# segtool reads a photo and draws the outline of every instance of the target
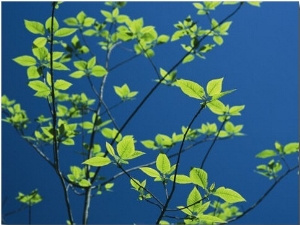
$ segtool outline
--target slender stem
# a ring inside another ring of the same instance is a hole
[[[200,168],[202,169],[204,166],[204,164],[213,147],[217,140],[220,133],[220,132],[225,124],[227,120],[226,118],[221,125],[213,141],[205,155],[205,156],[202,161]]]
[[[51,111],[52,115],[53,137],[53,148],[54,164],[55,170],[59,178],[63,188],[64,195],[64,199],[67,207],[68,215],[69,220],[71,224],[74,224],[71,208],[65,182],[59,166],[59,155],[58,153],[59,149],[59,145],[57,141],[57,124],[56,103],[55,98],[54,83],[53,62],[53,49],[54,31],[53,33],[54,27],[54,17],[55,7],[57,3],[58,2],[53,2],[52,5],[51,21],[50,36],[50,65],[51,87],[51,91],[52,109]]]
[[[164,214],[166,211],[170,201],[175,191],[176,185],[176,178],[178,171],[181,154],[183,150],[183,147],[187,134],[193,123],[198,116],[205,107],[205,103],[203,103],[194,116],[188,126],[184,134],[178,154],[174,175],[174,181],[172,185],[171,191],[161,212],[159,216],[156,221],[156,224],[160,224],[159,223],[164,215]]]

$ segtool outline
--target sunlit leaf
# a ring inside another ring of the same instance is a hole
[[[66,90],[73,84],[71,83],[61,79],[59,79],[55,81],[54,86],[56,89],[61,90]]]
[[[170,162],[167,156],[165,155],[167,154],[160,153],[157,158],[156,161],[156,166],[159,171],[163,174],[166,174],[170,171],[171,167]]]
[[[24,56],[20,56],[13,59],[14,61],[22,66],[32,66],[36,65],[36,59],[34,57],[25,55]]]
[[[45,34],[45,30],[43,24],[39,22],[33,21],[24,20],[25,26],[27,30],[34,34],[39,34],[43,35]]]
[[[205,93],[203,87],[198,84],[195,82],[188,80],[181,79],[176,81],[176,84],[184,93],[190,97],[198,99],[202,99],[204,97]]]
[[[240,194],[233,190],[228,188],[223,187],[219,187],[216,191],[212,193],[212,194],[221,198],[225,201],[229,203],[243,202],[246,201]]]
[[[77,28],[60,28],[62,29],[58,29],[54,34],[55,37],[65,37],[70,35],[77,31]]]
[[[111,160],[107,157],[100,156],[96,156],[84,161],[83,164],[85,164],[97,167],[103,166],[107,165],[111,163]]]
[[[264,150],[257,154],[255,157],[260,158],[266,158],[274,156],[278,155],[277,154],[274,150],[273,150],[268,149]]]
[[[194,168],[190,171],[189,175],[191,179],[192,183],[196,184],[203,188],[204,189],[206,189],[208,184],[208,176],[206,172],[202,169],[198,168]]]

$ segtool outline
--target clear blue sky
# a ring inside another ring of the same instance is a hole
[[[252,7],[246,4],[234,17],[228,36],[224,38],[224,44],[208,54],[206,60],[197,59],[196,63],[181,65],[178,70],[179,77],[196,81],[204,85],[208,81],[215,78],[224,77],[224,90],[236,88],[236,92],[223,99],[224,103],[232,105],[247,105],[241,117],[232,119],[235,124],[243,124],[245,136],[217,143],[204,169],[208,171],[210,182],[236,190],[246,198],[247,202],[240,205],[245,210],[256,201],[273,182],[253,172],[256,165],[264,161],[253,157],[261,150],[274,147],[274,142],[278,141],[283,144],[298,140],[298,100],[298,2],[277,2],[275,3],[263,3],[260,8]],[[52,168],[41,159],[34,151],[8,124],[2,123],[2,202],[7,199],[2,208],[2,215],[19,207],[19,203],[15,199],[18,192],[28,193],[37,187],[44,200],[33,208],[33,223],[61,224],[65,222],[67,217],[62,197],[62,190]],[[20,102],[30,118],[34,118],[42,113],[46,114],[48,108],[46,103],[40,99],[33,97],[33,91],[27,87],[26,69],[11,60],[19,55],[31,55],[31,43],[36,36],[28,32],[24,26],[24,19],[43,22],[51,15],[51,2],[32,2],[28,3],[2,2],[2,93]],[[186,126],[198,107],[197,101],[186,97],[179,90],[170,92],[168,88],[161,86],[124,132],[128,134],[134,133],[137,140],[153,139],[157,132],[170,135],[174,132],[179,133],[182,125]],[[94,199],[91,206],[90,223],[153,223],[158,213],[156,208],[144,202],[136,201],[137,195],[130,187],[128,179],[122,176],[117,182],[113,193],[107,193]],[[234,224],[297,224],[299,217],[298,177],[295,171],[279,184],[273,192],[253,211]],[[206,23],[204,17],[197,18],[195,9],[190,2],[180,3],[146,3],[130,2],[121,12],[133,18],[144,17],[145,25],[154,25],[159,34],[172,34],[175,30],[173,24],[183,20],[189,14],[200,23]],[[135,102],[126,103],[120,110],[112,111],[120,125],[136,105],[153,85],[156,76],[148,61],[140,56],[126,67],[114,71],[107,84],[120,86],[127,81],[132,90],[141,91]],[[58,21],[73,16],[82,10],[88,15],[100,19],[100,9],[110,9],[102,3],[67,3],[62,4],[56,14]],[[153,63],[167,70],[184,54],[178,41],[157,48]],[[206,150],[208,145],[204,145],[182,158],[188,166],[198,166],[202,156],[199,152]],[[66,157],[63,171],[68,172],[70,164],[81,164],[81,158],[73,153],[76,149],[66,149],[61,153]],[[27,210],[4,218],[6,223],[27,223]],[[217,20],[225,17],[235,6],[222,7],[212,14]],[[199,125],[204,122],[217,122],[216,117],[206,113],[195,123]],[[79,200],[74,210],[75,222],[80,223],[82,200]],[[120,61],[124,55],[112,53],[112,65]],[[179,193],[178,204],[184,204],[188,192]],[[118,101],[112,93],[107,101],[112,105]],[[87,83],[83,83],[80,88],[72,87],[71,91],[83,91]],[[294,166],[298,161],[295,156],[287,160]],[[105,94],[109,97],[114,89],[109,86]],[[147,151],[141,144],[137,144],[138,150]],[[167,102],[171,108],[162,110]],[[102,52],[96,46],[93,52]],[[71,195],[72,202],[76,202],[75,196]],[[65,79],[72,80],[64,73]],[[140,88],[142,81],[145,86]]]

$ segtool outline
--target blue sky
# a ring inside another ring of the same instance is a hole
[[[224,77],[223,90],[238,89],[222,100],[225,104],[236,105],[246,105],[241,117],[232,119],[234,124],[243,124],[245,136],[223,141],[217,143],[204,168],[209,173],[209,181],[236,190],[246,198],[247,202],[239,205],[245,210],[254,203],[273,182],[253,172],[256,166],[265,161],[254,158],[258,152],[264,149],[274,148],[275,140],[283,144],[298,141],[298,106],[299,102],[298,83],[298,2],[277,2],[275,3],[264,3],[258,8],[245,4],[239,12],[232,18],[233,22],[223,44],[207,54],[205,60],[198,59],[194,62],[182,65],[178,69],[178,77],[193,80],[204,86],[211,79]],[[19,204],[15,199],[18,192],[28,193],[37,187],[44,200],[38,205],[33,207],[33,223],[61,224],[67,220],[62,198],[62,190],[52,168],[41,159],[27,143],[8,124],[2,123],[2,202],[7,199],[1,209],[3,214],[18,208]],[[30,118],[34,118],[42,113],[46,114],[48,108],[46,102],[33,96],[34,92],[27,87],[26,69],[11,60],[19,55],[31,55],[31,43],[36,36],[25,29],[23,19],[43,22],[50,16],[51,8],[50,2],[34,2],[26,3],[2,2],[2,93],[20,102]],[[158,89],[125,130],[125,134],[134,134],[137,141],[152,139],[158,133],[170,135],[174,132],[179,133],[182,125],[187,126],[199,105],[197,101],[182,94],[178,89],[170,91],[168,87],[163,86]],[[158,214],[158,209],[144,202],[138,202],[136,193],[132,190],[126,177],[122,177],[116,182],[114,191],[93,199],[89,223],[153,223]],[[234,223],[239,224],[298,224],[299,215],[298,177],[296,171],[281,182],[269,196],[253,211]],[[132,90],[139,90],[136,101],[129,102],[112,111],[119,124],[123,123],[132,110],[141,100],[154,84],[155,74],[149,62],[143,56],[112,72],[105,94],[110,106],[119,100],[113,93],[112,85],[120,86],[126,82]],[[120,12],[134,18],[143,17],[145,25],[154,25],[159,34],[171,34],[175,31],[174,24],[190,15],[205,27],[207,22],[203,17],[197,17],[196,10],[190,2],[162,3],[164,2],[148,3],[129,2]],[[67,3],[62,4],[56,12],[56,16],[62,28],[62,19],[73,16],[82,10],[88,15],[101,19],[100,9],[110,10],[102,3]],[[178,41],[157,47],[153,61],[157,67],[162,67],[167,70],[178,61],[184,53]],[[203,154],[198,153],[207,149],[209,145],[205,144],[183,156],[183,171],[198,165]],[[65,148],[62,152],[63,163],[62,170],[68,172],[70,164],[80,164],[83,158],[73,153],[77,150]],[[5,223],[27,223],[27,210],[5,217]],[[222,6],[212,13],[213,17],[220,20],[233,10],[236,6]],[[82,200],[76,200],[76,196],[71,195],[72,202],[77,203],[74,209],[75,221],[80,224]],[[207,122],[217,122],[217,118],[207,111],[196,121],[194,126]],[[123,51],[119,49],[112,53],[112,65],[127,57]],[[74,92],[84,91],[88,84],[76,82],[70,90]],[[190,186],[175,199],[178,204],[184,204]],[[292,166],[298,163],[295,155],[287,160]],[[150,152],[137,142],[138,150]],[[62,76],[69,81],[74,81],[64,72]],[[101,54],[101,50],[96,46],[94,52]],[[112,175],[119,170],[106,171]],[[132,173],[138,177],[142,177],[140,173]],[[147,162],[147,158],[138,162]],[[153,153],[147,157],[154,157]],[[33,123],[31,130],[35,127]]]

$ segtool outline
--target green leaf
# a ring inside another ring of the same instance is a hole
[[[226,5],[232,5],[242,3],[239,1],[223,1],[223,4]]]
[[[156,177],[160,177],[160,175],[158,171],[152,168],[148,167],[143,167],[139,168],[141,170],[146,174],[151,177],[156,178]]]
[[[54,85],[55,89],[62,90],[66,90],[73,84],[71,83],[61,79],[59,79],[55,81]]]
[[[33,90],[37,91],[35,95],[35,96],[42,97],[47,97],[50,93],[50,89],[46,84],[41,81],[37,80],[33,81],[30,81],[28,84],[28,86],[32,88]]]
[[[77,19],[73,17],[69,17],[71,18],[68,18],[64,20],[63,20],[67,25],[72,26],[77,26],[78,24]]]
[[[170,162],[168,158],[165,154],[161,153],[160,153],[157,158],[156,161],[156,166],[159,171],[163,174],[168,174],[169,170],[170,172],[171,167]]]
[[[218,45],[222,45],[223,43],[223,38],[222,37],[218,35],[214,35],[213,38],[213,39]]]
[[[168,35],[160,35],[157,39],[157,43],[160,44],[168,42],[170,38]]]
[[[221,198],[226,202],[231,203],[242,202],[246,201],[240,194],[233,190],[228,188],[223,187],[219,187],[216,191],[212,193],[212,194]]]
[[[83,164],[91,165],[92,166],[99,167],[107,165],[111,163],[111,160],[107,157],[100,156],[96,156],[84,161]]]
[[[268,149],[264,150],[257,154],[255,157],[260,158],[266,158],[274,156],[278,155],[277,154],[274,150],[273,150]]]
[[[81,70],[85,70],[87,66],[87,62],[86,62],[82,60],[78,61],[73,62],[74,66],[78,69]]]
[[[22,66],[32,66],[36,65],[36,60],[35,58],[30,56],[24,55],[25,56],[20,56],[13,59],[14,61]]]
[[[186,56],[182,62],[183,63],[187,63],[193,61],[195,57],[193,56],[195,55],[190,54]]]
[[[154,141],[150,140],[145,140],[140,142],[147,148],[151,149],[155,149],[156,148],[155,143]]]
[[[132,137],[127,137],[129,138],[123,138],[117,145],[117,150],[118,154],[120,157],[121,158],[127,160],[125,159],[130,159],[130,156],[134,154],[135,151],[134,140]]]
[[[241,105],[239,106],[234,106],[229,109],[229,114],[233,116],[240,115],[241,115],[240,111],[242,111],[245,107],[245,105]]]
[[[65,66],[65,65],[59,62],[55,62],[54,60],[53,65],[53,69],[58,70],[65,70],[63,71],[68,70],[69,70],[69,68]]]
[[[218,115],[223,115],[226,111],[226,107],[221,101],[217,100],[212,100],[214,101],[211,101],[206,104],[209,109],[214,113]]]
[[[60,28],[62,29],[58,29],[54,34],[55,37],[65,37],[70,35],[77,31],[77,28]]]
[[[295,142],[291,143],[290,143],[286,145],[285,145],[283,150],[285,154],[289,154],[294,153],[299,151],[299,143]]]
[[[181,88],[181,89],[184,93],[190,97],[198,99],[204,99],[202,98],[206,95],[205,94],[203,87],[196,83],[192,81],[181,79],[176,81],[176,85]]]
[[[214,79],[209,81],[206,88],[207,94],[210,96],[214,96],[212,95],[219,94],[222,90],[222,86],[223,78],[218,78],[220,79]]]
[[[214,223],[212,224],[219,223],[227,223],[226,221],[218,217],[211,215],[206,215],[202,214],[197,217],[201,220],[199,221],[206,221],[204,222],[210,224]]]
[[[189,176],[177,174],[176,177],[176,183],[183,184],[187,184],[192,183],[192,182]],[[172,175],[170,176],[170,180],[172,180],[174,182],[175,177],[176,176]]]
[[[28,79],[35,79],[40,77],[40,74],[37,67],[35,66],[31,66],[27,68],[27,75]]]
[[[81,181],[80,179],[79,185],[82,187],[90,187],[91,185],[91,184],[88,180],[84,179],[82,179]]]
[[[106,143],[106,148],[108,152],[111,156],[115,156],[115,152],[113,147],[107,142]]]
[[[47,38],[43,37],[40,37],[36,38],[33,42],[33,43],[36,47],[40,48],[45,46],[47,42]]]
[[[247,1],[247,3],[253,6],[260,7],[260,5],[261,1]]]
[[[97,65],[93,67],[92,70],[91,74],[97,77],[102,77],[106,75],[107,73],[107,71],[104,67]]]
[[[95,66],[96,62],[96,56],[92,57],[87,63],[87,69],[91,69]]]
[[[72,73],[68,76],[78,79],[81,78],[84,76],[85,76],[85,72],[83,71],[76,71]]]
[[[50,17],[46,20],[45,25],[46,29],[50,32],[52,25],[52,17]],[[53,31],[51,32],[54,32],[58,30],[59,28],[59,26],[58,22],[54,16],[53,19]]]
[[[206,172],[202,169],[198,168],[192,168],[192,169],[189,174],[190,177],[192,182],[193,183],[197,185],[198,185],[204,189],[206,189],[208,184],[208,176]]]
[[[45,30],[43,24],[39,22],[33,21],[24,20],[25,26],[27,30],[34,34],[39,34],[43,35],[45,34]]]
[[[62,144],[67,145],[75,145],[75,143],[73,139],[69,138],[65,139],[63,142],[62,140]]]
[[[192,191],[190,193],[187,199],[187,206],[191,206],[187,208],[193,212],[197,212],[198,207],[201,206],[201,201],[200,203],[201,198],[201,194],[200,193],[195,186]]]

